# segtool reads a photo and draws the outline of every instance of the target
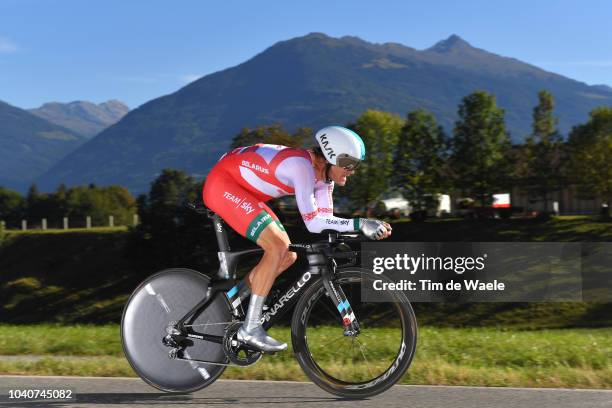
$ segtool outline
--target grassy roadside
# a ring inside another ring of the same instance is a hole
[[[432,328],[426,327],[421,329],[416,355],[412,365],[402,382],[406,384],[425,384],[545,387],[612,388],[612,329],[574,329],[527,331],[482,328],[466,329]],[[126,376],[135,376],[122,354],[117,326],[61,326],[57,325],[23,326],[2,325],[0,329],[0,355],[23,356],[8,359],[0,357],[0,374]],[[277,356],[266,357],[254,366],[246,368],[229,367],[223,378],[245,379],[307,380],[290,353],[285,353]],[[385,359],[385,329],[379,329],[376,338],[377,362]],[[320,355],[323,362],[342,371],[344,363],[331,353]],[[289,341],[290,333],[287,328],[272,329],[274,337]],[[45,356],[42,358],[28,359],[27,355]],[[322,335],[327,335],[328,329],[322,329]]]

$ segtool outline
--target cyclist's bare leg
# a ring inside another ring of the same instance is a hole
[[[265,351],[275,352],[287,349],[287,344],[278,341],[267,335],[261,324],[261,314],[265,297],[269,292],[277,276],[290,266],[296,259],[295,253],[288,251],[289,239],[288,235],[278,227],[275,223],[271,223],[263,230],[256,243],[264,249],[264,254],[259,263],[252,269],[247,279],[252,292],[245,322],[236,335],[238,339]]]
[[[252,293],[265,297],[269,292],[277,276],[292,265],[297,258],[296,254],[288,250],[288,246],[290,242],[289,238],[286,232],[281,230],[275,223],[270,223],[262,232],[257,240],[257,244],[264,249],[264,254],[260,261],[249,274],[247,278]]]

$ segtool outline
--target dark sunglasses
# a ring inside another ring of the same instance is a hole
[[[356,170],[359,166],[361,161],[355,158],[345,154],[340,154],[337,159],[336,161],[336,165],[348,171],[352,171]]]

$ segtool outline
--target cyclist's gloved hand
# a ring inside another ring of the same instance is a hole
[[[387,223],[379,220],[373,219],[369,219],[362,218],[360,221],[360,231],[367,237],[373,240],[379,240],[387,237],[391,235],[391,226]]]

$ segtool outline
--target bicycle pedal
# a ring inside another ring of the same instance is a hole
[[[267,353],[260,349],[247,343],[247,342],[239,340],[235,339],[237,340],[232,340],[232,346],[237,347],[237,346],[241,346],[250,351],[255,352]]]
[[[176,348],[174,348],[169,351],[168,356],[169,358],[174,360],[175,359],[178,357],[178,352],[179,354],[180,349]]]

